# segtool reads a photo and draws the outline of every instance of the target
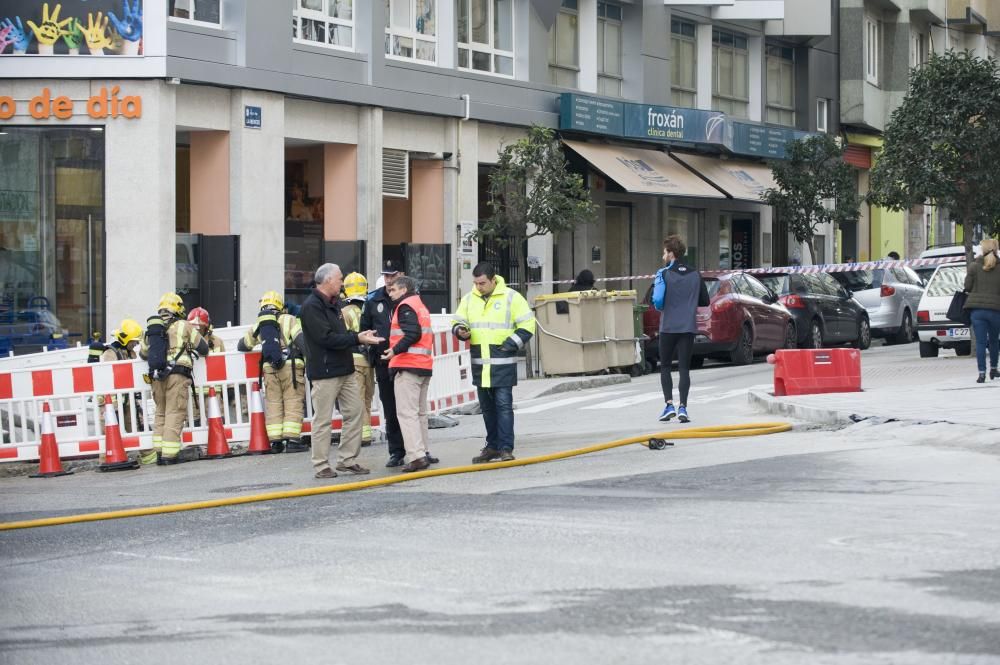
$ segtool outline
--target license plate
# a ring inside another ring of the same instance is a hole
[[[953,328],[948,330],[948,337],[970,337],[970,332],[968,328]]]

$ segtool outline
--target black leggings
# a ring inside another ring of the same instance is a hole
[[[690,387],[690,367],[695,334],[691,333],[659,333],[659,353],[661,380],[661,385],[665,402],[673,402],[673,383],[671,373],[671,367],[675,354],[678,361],[680,405],[686,406]]]

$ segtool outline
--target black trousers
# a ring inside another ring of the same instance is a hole
[[[375,376],[379,391],[380,401],[382,405],[382,415],[385,425],[389,455],[403,457],[405,452],[402,434],[397,416],[394,385],[390,375],[388,364],[381,362],[375,362]]]
[[[672,363],[676,353],[679,371],[679,404],[686,406],[690,387],[690,367],[695,334],[691,333],[660,333],[658,342],[661,378],[661,385],[665,402],[673,402],[673,384],[671,372]]]

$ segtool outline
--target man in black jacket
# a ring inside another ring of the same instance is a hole
[[[315,275],[316,288],[301,306],[300,317],[307,349],[306,371],[311,384],[313,407],[312,438],[312,461],[318,478],[333,478],[337,475],[330,466],[329,456],[330,452],[332,412],[338,400],[343,422],[338,452],[337,471],[366,475],[370,471],[356,462],[361,446],[363,409],[354,369],[352,349],[359,344],[374,345],[384,341],[372,329],[356,333],[348,330],[341,315],[339,298],[344,276],[336,264],[327,263],[317,269]]]

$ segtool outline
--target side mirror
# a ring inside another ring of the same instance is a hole
[[[853,295],[853,293],[850,289],[844,288],[843,287],[841,297],[846,300],[846,299],[850,299]]]

